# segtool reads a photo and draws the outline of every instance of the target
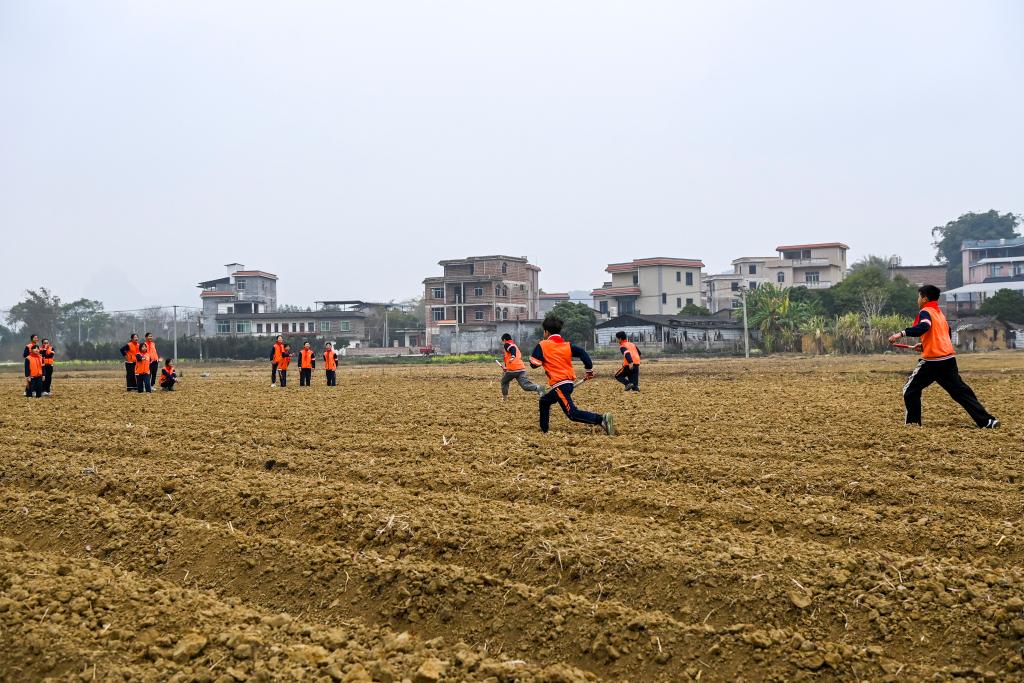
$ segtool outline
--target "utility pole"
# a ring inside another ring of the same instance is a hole
[[[81,336],[81,316],[79,313],[77,321],[78,343],[80,345],[82,341]]]
[[[742,291],[743,323],[744,327],[744,340],[745,358],[749,359],[750,355],[749,342],[749,330],[748,326],[747,303],[746,299],[747,293],[745,287]]]
[[[178,342],[177,325],[177,311],[178,305],[172,306],[173,310],[173,356],[177,361],[178,355],[178,350],[177,346]]]

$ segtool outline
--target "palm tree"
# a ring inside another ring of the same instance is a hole
[[[795,350],[799,331],[802,325],[810,315],[809,307],[803,302],[790,301],[788,289],[782,289],[770,284],[766,284],[751,292],[748,298],[748,314],[751,325],[760,332],[764,347],[767,352],[775,350]]]

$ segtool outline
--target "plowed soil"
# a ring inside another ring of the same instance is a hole
[[[186,370],[180,392],[126,395],[117,372],[57,372],[53,398],[21,399],[17,373],[0,375],[4,404],[0,431],[0,680],[148,680],[551,681],[1024,680],[1024,352],[962,356],[963,375],[1003,427],[979,431],[937,386],[925,393],[925,428],[904,427],[900,392],[914,357],[665,361],[644,364],[641,394],[624,393],[607,366],[575,395],[582,408],[616,414],[620,435],[609,437],[553,414],[550,434],[538,433],[536,398],[512,385],[510,402],[501,404],[497,368],[483,366],[342,368],[332,389],[317,370],[312,388],[270,389],[265,365],[226,365]]]

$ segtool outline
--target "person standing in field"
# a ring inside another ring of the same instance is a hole
[[[519,349],[512,339],[510,334],[506,333],[502,335],[503,351],[504,355],[502,367],[504,371],[501,382],[502,401],[508,401],[509,386],[512,381],[516,381],[524,391],[533,392],[543,395],[542,388],[531,382],[527,376],[526,366]]]
[[[285,343],[282,348],[276,370],[279,378],[281,388],[285,388],[287,383],[287,374],[289,365],[291,361],[290,345]]]
[[[533,367],[543,367],[549,381],[549,389],[539,400],[540,428],[543,433],[548,432],[550,411],[551,407],[556,401],[571,421],[600,426],[608,435],[615,435],[613,417],[610,413],[600,414],[581,410],[573,403],[572,396],[576,377],[573,365],[573,358],[579,358],[584,366],[587,380],[594,378],[593,363],[589,355],[584,349],[565,340],[560,334],[564,322],[556,316],[550,315],[542,322],[544,339],[537,344],[529,360]]]
[[[130,392],[137,389],[135,368],[136,360],[139,351],[138,334],[132,333],[127,344],[121,347],[120,352],[124,359],[125,364],[126,382],[126,390]]]
[[[28,389],[30,382],[30,364],[28,359],[33,346],[38,346],[39,342],[38,336],[34,334],[30,335],[30,340],[23,349],[24,367],[24,374],[26,381],[26,390]]]
[[[55,352],[48,339],[43,338],[40,348],[40,354],[43,359],[43,396],[51,396],[52,379],[54,367]]]
[[[140,393],[152,393],[152,387],[150,369],[150,361],[148,353],[148,346],[144,341],[139,347],[136,357],[135,367],[136,379],[136,391]]]
[[[171,359],[167,358],[164,362],[164,366],[161,372],[159,383],[160,388],[165,391],[172,391],[177,381],[177,377],[176,370]]]
[[[625,331],[618,331],[616,335],[623,358],[623,365],[615,375],[615,379],[624,385],[626,391],[634,391],[639,392],[639,379],[641,355],[635,344],[627,339]]]
[[[323,355],[326,380],[328,386],[336,386],[336,371],[338,364],[338,355],[332,346],[331,342],[327,342]]]
[[[150,364],[150,382],[151,386],[156,386],[160,359],[152,332],[146,332],[144,336],[144,340],[148,348],[148,357]]]
[[[310,344],[307,340],[303,345],[303,347],[300,352],[300,386],[311,386],[311,379],[312,369],[315,368],[315,355],[311,348]]]
[[[28,372],[25,392],[25,396],[38,398],[42,397],[43,381],[43,358],[40,352],[40,347],[36,344],[32,344],[26,349],[27,353],[25,360]]]
[[[272,382],[271,387],[273,388],[277,386],[279,365],[285,348],[285,344],[281,335],[278,335],[272,349],[271,357],[272,369]]]
[[[902,337],[920,338],[920,342],[914,348],[921,353],[921,358],[902,390],[906,409],[905,424],[922,425],[921,395],[924,389],[936,382],[960,405],[966,410],[978,427],[991,429],[999,426],[1000,422],[984,408],[971,388],[964,382],[959,373],[949,325],[938,304],[940,289],[933,285],[925,285],[919,288],[918,304],[921,309],[912,327],[894,333],[888,338],[891,344],[897,343]]]

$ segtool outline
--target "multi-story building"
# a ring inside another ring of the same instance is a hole
[[[1024,279],[1024,237],[1006,239],[980,240],[968,240],[963,242],[961,248],[963,279],[965,285],[978,283],[1008,281]]]
[[[698,304],[702,301],[701,284],[703,261],[694,259],[655,257],[608,265],[606,271],[613,277],[599,288],[593,290],[594,306],[602,315],[612,317],[629,314],[677,314],[686,304]]]
[[[280,334],[287,336],[295,334],[326,338],[335,341],[349,341],[363,339],[366,315],[362,312],[327,308],[303,311],[292,308],[280,309],[277,304],[277,275],[259,270],[247,270],[240,264],[227,264],[228,274],[224,277],[199,283],[200,295],[203,304],[202,325],[202,336],[270,336]]]
[[[738,258],[732,261],[733,269],[733,275],[740,278],[741,285],[753,290],[764,284],[769,283],[782,287],[787,286],[784,272],[780,270],[783,260],[776,256],[750,256]]]
[[[552,293],[544,292],[539,294],[539,312],[542,316],[547,313],[558,304],[564,302],[569,302],[571,298],[569,292]]]
[[[844,280],[847,270],[847,252],[849,248],[846,244],[835,242],[817,244],[785,245],[776,247],[779,257],[777,262],[769,268],[772,276],[768,279],[779,286],[803,286],[814,289],[822,289],[831,287]]]
[[[482,333],[481,340],[491,334],[501,322],[537,320],[540,316],[539,289],[539,267],[529,263],[526,257],[492,255],[440,261],[443,271],[443,276],[425,278],[423,282],[426,313],[427,345],[433,345],[434,337],[456,330],[469,338],[474,331]]]
[[[947,285],[947,270],[946,265],[907,266],[895,259],[890,264],[888,270],[889,279],[893,280],[900,276],[918,287],[928,284],[933,285],[944,291]]]
[[[734,272],[723,273],[704,276],[704,306],[714,314],[724,310],[731,310],[740,306],[737,299],[741,287],[745,281],[744,277]]]

